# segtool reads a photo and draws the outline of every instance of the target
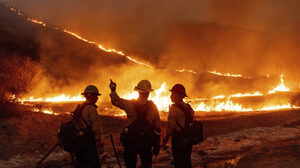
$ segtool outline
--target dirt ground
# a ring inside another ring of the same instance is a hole
[[[203,121],[206,140],[200,144],[194,146],[192,156],[193,167],[221,168],[225,167],[256,168],[260,167],[275,168],[285,167],[294,168],[300,167],[300,111],[296,110],[288,111],[259,112],[253,113],[228,113],[224,112],[212,113],[200,113],[196,118]],[[57,116],[31,112],[27,112],[20,118],[5,120],[0,120],[0,168],[25,168],[34,167],[37,163],[57,141],[57,131],[61,123],[68,120],[70,116],[64,115]],[[126,125],[126,118],[119,118],[111,116],[100,116],[103,125],[105,152],[101,157],[103,161],[103,167],[118,167],[117,162],[112,149],[110,138],[111,133],[114,139],[118,154],[122,162],[122,147],[119,141],[119,134]],[[57,147],[54,152],[42,163],[41,167],[45,168],[58,167],[66,168],[71,166],[71,160],[70,155]],[[173,167],[173,163],[170,149],[168,150],[161,150],[160,154],[154,160],[153,167],[162,168]],[[163,134],[165,131],[166,123],[164,120],[163,125]]]

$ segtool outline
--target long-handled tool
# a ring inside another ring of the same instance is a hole
[[[113,147],[114,153],[118,163],[119,167],[120,168],[122,168],[121,165],[119,158],[117,154],[116,149],[114,143],[112,134],[110,134],[111,142]]]
[[[39,167],[44,160],[54,151],[57,146],[58,146],[59,142],[57,142],[50,150],[38,163],[35,168],[39,168]]]

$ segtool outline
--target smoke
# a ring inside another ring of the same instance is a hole
[[[206,88],[213,90],[222,90],[222,86],[210,84],[212,80],[207,85],[200,82],[207,81],[205,77],[182,74],[183,78],[173,76],[161,69],[192,69],[201,73],[210,70],[216,70],[221,72],[240,73],[250,76],[256,76],[268,74],[284,74],[290,77],[293,81],[297,81],[300,61],[299,57],[300,51],[298,45],[300,41],[300,34],[299,30],[300,20],[299,8],[300,2],[296,0],[285,1],[281,0],[255,0],[251,1],[227,0],[222,1],[216,0],[194,0],[186,2],[175,0],[159,1],[141,0],[123,1],[119,0],[115,1],[106,0],[102,1],[94,0],[87,1],[73,0],[54,0],[50,1],[40,0],[1,0],[4,2],[15,6],[23,10],[28,16],[46,21],[47,23],[71,30],[91,40],[96,41],[109,48],[115,48],[123,51],[138,59],[148,61],[158,69],[148,69],[142,66],[137,68],[124,59],[117,58],[110,54],[102,53],[95,48],[86,50],[86,44],[80,43],[76,44],[65,39],[59,39],[57,35],[41,35],[38,39],[41,44],[41,64],[46,68],[45,72],[50,81],[49,85],[58,90],[62,90],[76,86],[76,90],[84,88],[80,83],[94,83],[98,81],[106,85],[109,78],[114,77],[122,83],[121,87],[130,88],[141,79],[148,78],[158,82],[155,86],[167,79],[172,83],[186,83],[187,87],[194,88],[200,87],[204,93]],[[61,50],[53,50],[58,47]]]
[[[289,67],[291,62],[282,59],[289,56],[294,64],[295,55],[298,55],[299,50],[290,46],[288,44],[298,42],[299,34],[297,29],[300,22],[299,8],[300,2],[296,0],[287,1],[281,0],[258,0],[242,2],[237,0],[214,1],[202,0],[185,2],[179,1],[163,1],[155,2],[147,0],[139,1],[99,1],[95,0],[87,1],[72,0],[58,1],[16,0],[18,1],[5,1],[22,9],[31,16],[73,31],[93,40],[97,41],[108,47],[119,49],[148,61],[160,67],[180,67],[182,63],[177,60],[184,57],[183,66],[198,68],[204,65],[220,71],[248,73],[274,73],[274,66],[279,63]],[[283,47],[280,41],[287,40]],[[287,56],[283,56],[287,50],[289,51]],[[169,61],[173,56],[175,61]],[[285,71],[285,68],[276,71]]]

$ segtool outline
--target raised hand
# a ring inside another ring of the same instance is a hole
[[[110,78],[110,82],[109,86],[112,92],[116,90],[116,86],[117,86],[115,82],[113,82]]]

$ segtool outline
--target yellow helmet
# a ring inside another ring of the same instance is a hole
[[[148,80],[141,80],[138,84],[138,85],[133,89],[140,92],[149,92],[153,91],[151,84]]]

